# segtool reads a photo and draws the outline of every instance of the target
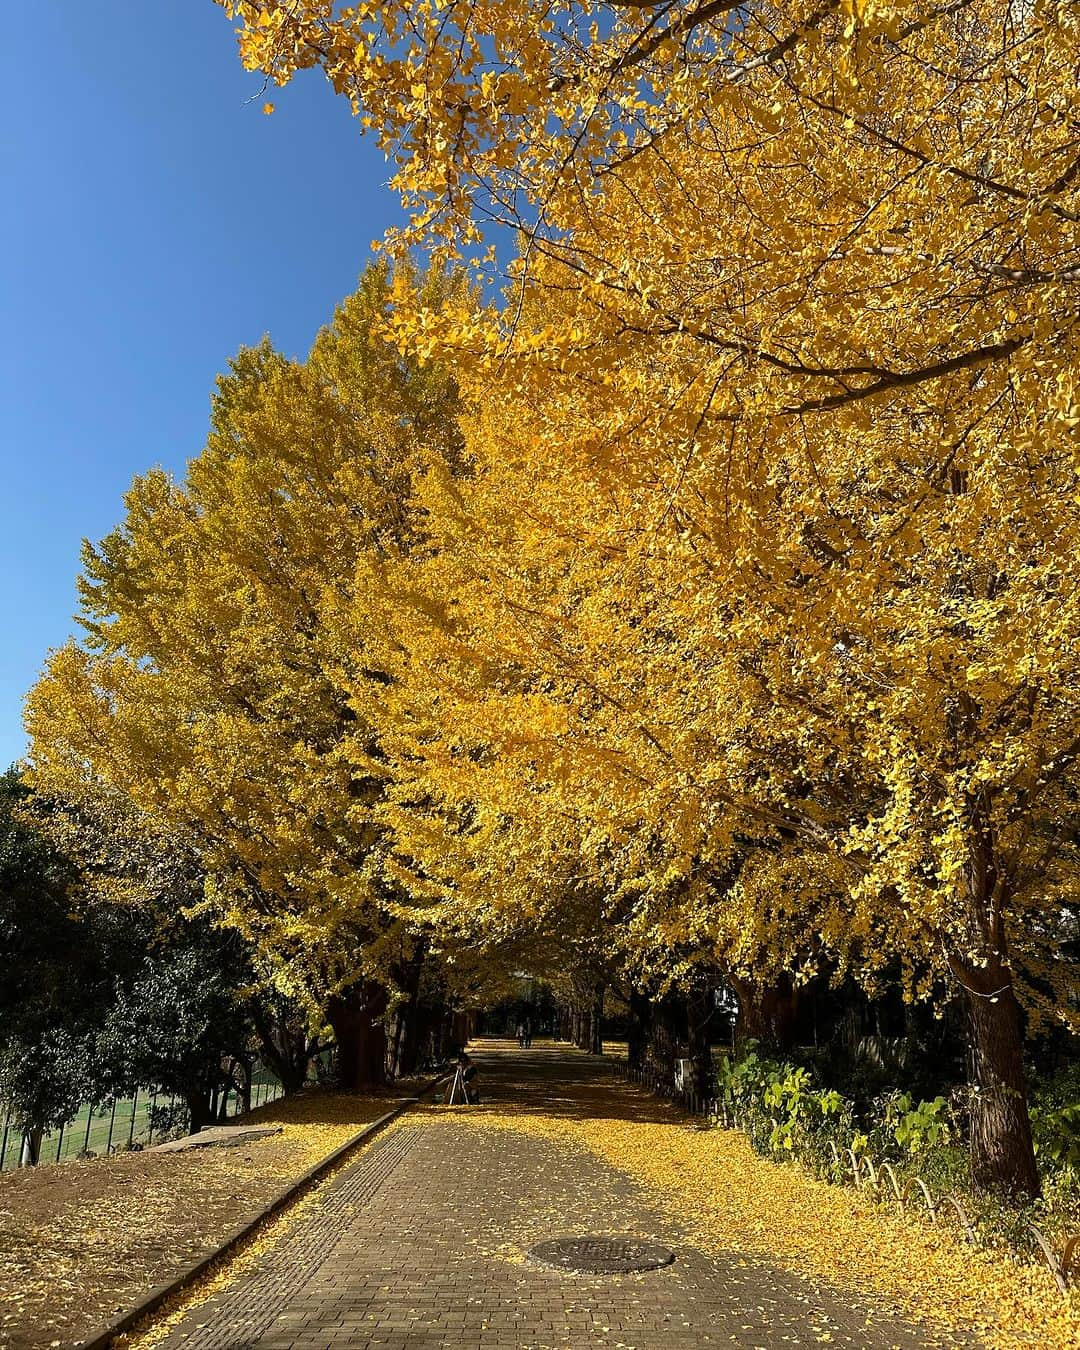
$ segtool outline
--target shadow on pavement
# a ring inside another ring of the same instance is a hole
[[[539,1116],[570,1120],[615,1120],[684,1125],[689,1128],[701,1128],[680,1110],[614,1075],[612,1060],[588,1055],[566,1043],[538,1042],[529,1049],[521,1049],[514,1040],[478,1039],[468,1049],[480,1073],[481,1104],[441,1109],[480,1114],[491,1112],[506,1116]]]

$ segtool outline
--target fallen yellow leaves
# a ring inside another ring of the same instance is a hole
[[[486,1108],[454,1111],[455,1122],[469,1121],[477,1127],[537,1135],[570,1148],[586,1149],[649,1187],[657,1204],[676,1215],[693,1240],[707,1250],[740,1251],[768,1257],[807,1276],[882,1297],[922,1323],[943,1327],[975,1329],[989,1347],[1037,1346],[1052,1350],[1080,1345],[1080,1306],[1075,1295],[1063,1299],[1046,1270],[1016,1262],[1001,1254],[971,1249],[950,1233],[880,1207],[857,1194],[818,1181],[795,1165],[776,1165],[755,1155],[746,1139],[736,1131],[704,1130],[672,1110],[668,1121],[634,1119],[632,1095],[628,1094],[625,1115],[570,1119]]]
[[[239,1146],[165,1155],[147,1151],[4,1174],[0,1179],[0,1246],[6,1254],[0,1270],[0,1344],[8,1337],[25,1348],[71,1342],[106,1322],[218,1244],[293,1181],[394,1104],[388,1099],[345,1095],[313,1094],[278,1101],[249,1114],[252,1123],[281,1125],[283,1133]]]
[[[262,1256],[298,1224],[302,1222],[321,1199],[325,1181],[310,1190],[286,1210],[261,1228],[240,1250],[225,1257],[213,1271],[190,1288],[178,1294],[153,1316],[149,1324],[119,1338],[115,1344],[125,1350],[151,1350],[165,1340],[191,1309],[232,1284],[241,1276],[255,1267]]]

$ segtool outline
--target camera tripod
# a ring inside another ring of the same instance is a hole
[[[449,1090],[443,1102],[448,1105],[469,1103],[469,1093],[464,1078],[462,1065],[458,1065],[455,1069],[454,1076]]]

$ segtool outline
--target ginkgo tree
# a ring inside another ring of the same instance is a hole
[[[359,649],[339,646],[336,612],[364,598],[355,592],[357,557],[392,546],[405,549],[419,527],[407,504],[410,472],[428,452],[451,464],[459,453],[454,382],[440,371],[400,357],[381,329],[390,283],[386,268],[372,268],[320,337],[307,362],[288,361],[267,344],[241,352],[217,386],[209,441],[180,484],[158,469],[134,481],[123,526],[84,554],[80,591],[86,640],[52,652],[45,674],[28,699],[32,781],[41,791],[74,797],[87,777],[99,780],[147,815],[190,834],[208,869],[208,902],[249,938],[272,966],[277,988],[327,1016],[337,1031],[345,1081],[381,1076],[382,1022],[397,974],[411,969],[420,934],[394,914],[395,884],[382,865],[382,828],[371,811],[387,772],[374,725],[357,715],[353,689],[385,679]]]
[[[381,810],[391,814],[398,846],[441,872],[445,889],[484,912],[526,913],[562,858],[573,859],[564,883],[582,875],[605,886],[628,943],[660,964],[682,943],[742,975],[768,967],[813,968],[815,952],[873,982],[899,960],[909,997],[963,997],[969,1005],[978,1092],[973,1107],[976,1178],[1020,1191],[1037,1188],[1024,1096],[1021,1017],[1074,1018],[1073,971],[1055,955],[1078,877],[1068,827],[1075,795],[1077,496],[1069,411],[1012,375],[993,391],[960,375],[937,398],[866,414],[858,440],[800,423],[794,440],[774,425],[761,447],[763,484],[732,508],[713,447],[698,437],[675,496],[635,470],[639,446],[611,432],[608,393],[575,372],[540,363],[473,389],[474,411],[464,425],[475,472],[464,482],[429,474],[419,489],[436,547],[379,569],[366,590],[364,641],[394,676],[385,698],[386,740],[405,769]],[[962,404],[968,419],[962,443],[941,472],[942,438]],[[664,421],[642,377],[633,410],[639,430]],[[551,313],[551,287],[521,321],[538,329]],[[681,877],[680,905],[667,899]]]
[[[522,242],[505,306],[494,313],[400,304],[401,342],[452,361],[469,398],[491,404],[491,452],[468,513],[491,547],[467,546],[472,586],[506,595],[495,619],[474,613],[471,645],[504,680],[498,696],[472,695],[478,716],[514,754],[526,779],[537,780],[537,743],[619,785],[619,839],[638,821],[666,820],[676,843],[657,856],[699,878],[752,826],[826,857],[847,876],[815,894],[811,933],[872,975],[889,951],[907,952],[912,994],[949,979],[969,1003],[977,1087],[973,1136],[976,1179],[1027,1194],[1038,1188],[1024,1098],[1016,966],[1033,973],[1024,999],[1036,1014],[1071,1014],[1071,978],[1047,951],[1074,878],[1063,821],[1073,800],[1077,619],[1074,607],[1080,179],[1080,15],[1057,3],[717,3],[537,5],[528,0],[381,6],[229,0],[245,63],[282,85],[301,69],[319,66],[388,147],[410,220],[389,242],[494,264],[482,238],[489,222],[515,227]],[[550,777],[535,782],[539,797],[558,798]]]
[[[395,183],[412,215],[390,238],[398,248],[420,241],[445,256],[480,244],[487,224],[511,227],[524,237],[523,271],[555,256],[574,269],[584,303],[552,332],[585,360],[597,322],[656,340],[675,328],[746,375],[757,369],[772,376],[767,406],[791,411],[846,404],[999,361],[1070,327],[1068,316],[1044,312],[1043,294],[1075,284],[1077,18],[1074,7],[1047,0],[1002,5],[995,0],[803,0],[783,6],[734,0],[536,5],[535,0],[459,0],[455,3],[333,5],[329,0],[220,0],[239,25],[241,59],[279,85],[303,68],[318,67],[374,131],[397,167]],[[957,298],[964,320],[949,322],[948,299]],[[662,282],[677,275],[684,285],[678,298]],[[513,305],[503,324],[515,334]]]

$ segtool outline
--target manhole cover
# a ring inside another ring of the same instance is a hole
[[[535,1245],[528,1251],[531,1258],[557,1268],[580,1273],[613,1274],[650,1270],[671,1264],[675,1258],[674,1253],[662,1245],[648,1240],[630,1237],[607,1237],[590,1235],[546,1240]]]

